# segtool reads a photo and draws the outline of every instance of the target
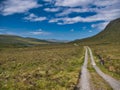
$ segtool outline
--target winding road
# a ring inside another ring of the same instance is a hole
[[[88,58],[88,52],[89,52],[91,63],[93,67],[98,74],[100,76],[111,86],[113,90],[120,90],[120,81],[119,81],[104,73],[98,68],[100,67],[97,67],[97,66],[94,59],[92,52],[92,51],[87,45],[85,48],[85,55],[84,62],[82,67],[80,76],[78,77],[80,77],[78,81],[78,83],[76,87],[78,88],[74,90],[91,90],[90,83],[90,76],[89,72],[87,68],[88,60],[89,56]]]
[[[98,74],[99,75],[113,88],[113,90],[120,90],[120,81],[119,81],[104,73],[98,68],[100,67],[97,67],[96,63],[95,63],[91,49],[88,47],[87,47],[89,51],[90,55],[91,63],[93,67],[96,71]]]

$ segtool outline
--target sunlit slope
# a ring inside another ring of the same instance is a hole
[[[11,35],[0,35],[0,45],[1,47],[6,46],[26,46],[38,44],[49,44],[50,42],[43,40],[32,38],[24,38],[19,36]]]
[[[72,42],[76,43],[80,43],[89,44],[87,43],[91,44],[89,43],[96,44],[104,44],[102,43],[106,44],[110,43],[108,44],[113,43],[120,43],[119,36],[120,38],[120,18],[115,20],[114,20],[109,23],[103,31],[96,35],[95,36],[80,40],[76,40]]]

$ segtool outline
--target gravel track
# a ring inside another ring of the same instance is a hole
[[[88,51],[86,47],[86,49],[85,56],[83,66],[82,66],[80,78],[78,83],[77,88],[76,90],[90,90],[90,85],[89,80],[90,76],[88,70],[87,70],[88,56]]]
[[[120,81],[119,81],[104,73],[98,68],[100,67],[97,67],[95,62],[93,56],[91,49],[88,47],[87,47],[89,51],[90,55],[91,63],[93,66],[93,67],[100,76],[114,89],[112,90],[120,90]],[[80,89],[83,90],[87,90],[85,89]],[[89,90],[89,89],[88,88],[88,90]]]

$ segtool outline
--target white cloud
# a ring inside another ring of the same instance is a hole
[[[94,31],[90,30],[87,32],[91,32],[90,33]]]
[[[52,2],[52,0],[44,0],[42,1],[48,2]]]
[[[90,9],[86,8],[69,8],[67,9],[66,9],[60,13],[56,14],[56,16],[61,16],[68,15],[75,12],[75,13],[79,13],[90,12]]]
[[[74,29],[69,30],[72,32],[74,32]]]
[[[62,19],[63,18],[54,18],[50,20],[49,19],[49,23],[53,23],[57,22],[60,23],[58,21]]]
[[[45,8],[44,11],[51,12],[57,12],[61,9],[59,8]]]
[[[50,23],[56,23],[60,25],[68,24],[72,24],[80,22],[90,22],[103,21],[108,22],[119,17],[120,17],[120,0],[42,0],[44,1],[46,6],[44,7],[44,11],[49,12],[53,12],[56,14],[52,16],[50,15],[52,14],[48,15],[52,17],[52,19],[47,20],[47,16],[45,17],[46,16],[40,17],[42,16],[36,16],[35,14],[31,14],[23,19],[28,20],[33,22],[37,21],[41,21],[48,20],[48,21]],[[6,0],[1,4],[0,8],[1,14],[6,15],[10,15],[16,13],[23,13],[28,11],[33,8],[37,8],[42,5],[40,5],[37,1],[39,0]],[[95,14],[93,15],[84,15],[87,17],[83,17],[82,18],[81,13],[84,14],[87,12],[92,12]],[[45,7],[47,6],[48,5],[50,6],[50,8]],[[70,17],[70,14],[72,14],[72,17]],[[50,3],[49,4],[46,5],[47,4],[46,3]],[[96,7],[91,7],[94,6]]]
[[[59,18],[55,18],[48,21],[51,23],[52,23],[56,22],[61,25],[67,24],[71,24],[81,22],[90,22],[103,21],[108,22],[112,20],[120,17],[120,9],[115,7],[110,6],[103,8],[95,8],[88,10],[96,13],[96,14],[91,16],[83,17],[79,16],[71,17],[66,16],[68,17],[64,17],[60,18],[62,17]],[[68,12],[66,11],[65,13],[61,13],[58,15],[62,15],[66,14],[71,13],[71,10],[70,12],[68,8]]]
[[[58,6],[71,7],[84,6],[88,5],[94,2],[92,1],[94,0],[56,0],[56,1],[55,5]]]
[[[120,5],[120,1],[118,0],[70,0],[72,1],[68,0],[54,0],[56,1],[55,4],[57,6],[71,7],[88,7],[90,5],[103,6],[110,6],[116,4],[118,4],[119,3]]]
[[[106,26],[106,24],[107,26],[109,22],[101,22],[103,23],[92,24],[91,27],[94,28],[98,29],[99,30],[103,30]]]
[[[72,24],[82,21],[83,18],[82,18],[78,16],[71,18],[66,17],[68,18],[63,18],[63,23],[66,24]]]
[[[55,5],[57,6],[61,6],[68,7],[70,8],[65,9],[61,12],[56,14],[56,16],[62,16],[62,18],[58,18],[50,20],[49,22],[56,22],[61,25],[66,24],[71,24],[79,22],[89,22],[104,21],[108,22],[112,20],[120,17],[120,9],[119,4],[120,6],[120,0],[112,0],[114,1],[108,0],[88,0],[90,1],[86,0],[75,0],[71,1],[67,0],[56,0],[56,1]],[[85,17],[81,17],[81,15],[72,17],[73,18],[69,17],[69,14],[73,14],[74,12],[78,13],[93,12],[97,14]],[[93,8],[94,7],[90,7],[93,5],[97,6]],[[67,19],[66,17],[67,15]]]
[[[0,10],[2,15],[6,16],[7,15],[11,15],[17,13],[23,13],[29,11],[31,9],[40,7],[41,5],[37,3],[37,0],[5,0],[4,2],[0,4],[1,9]]]
[[[50,35],[51,33],[50,32],[46,32],[41,29],[31,32],[28,33],[31,35]]]
[[[60,25],[69,24],[71,24],[79,22],[80,18],[81,17],[74,17],[72,18],[67,17],[63,18],[58,18],[49,20],[49,23],[52,23],[56,22]]]
[[[39,17],[32,13],[28,16],[23,18],[25,19],[23,20],[28,20],[34,22],[47,20],[47,18],[45,17]]]
[[[78,16],[70,18],[71,17],[58,18],[53,19],[49,20],[49,23],[52,23],[57,22],[57,23],[62,25],[67,24],[72,24],[80,22],[93,22],[101,20],[103,20],[103,19],[98,17],[97,19],[97,15],[94,16],[92,16],[85,18]]]
[[[56,18],[51,18],[53,19],[49,20],[49,23],[56,23],[60,25],[71,24],[77,23],[80,22],[92,22],[103,21],[108,22],[112,20],[120,17],[120,9],[119,4],[120,6],[120,0],[113,0],[115,1],[107,0],[71,0],[73,1],[65,0],[55,0],[55,6],[59,6],[57,7],[63,6],[65,6],[61,8],[64,8],[63,11],[56,14]],[[91,15],[87,14],[89,15],[85,17],[80,16],[82,15],[80,14],[79,13],[83,13],[83,14],[87,12],[92,12],[95,14]],[[76,13],[78,13],[77,15],[75,16],[70,17],[69,14],[73,14],[72,15]],[[91,7],[95,5],[97,7]]]
[[[109,6],[114,5],[119,3],[120,5],[120,1],[118,0],[94,0],[93,4],[97,6]]]

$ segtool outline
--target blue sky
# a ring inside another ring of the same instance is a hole
[[[120,17],[120,0],[0,0],[0,34],[8,34],[17,35],[25,37],[31,37],[43,39],[51,39],[68,40],[72,40],[84,38],[92,36],[98,33],[105,28],[106,25],[112,20]]]

